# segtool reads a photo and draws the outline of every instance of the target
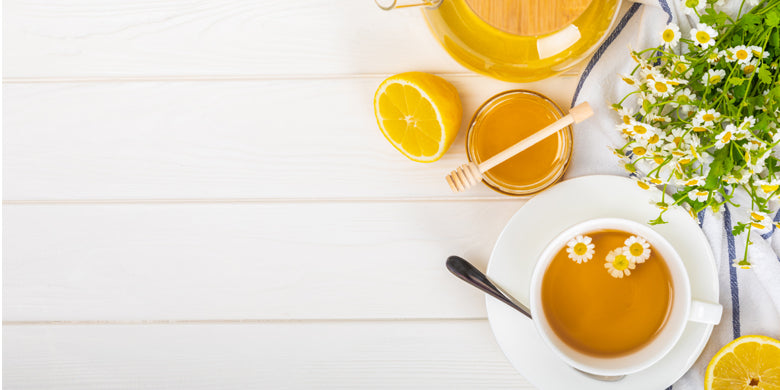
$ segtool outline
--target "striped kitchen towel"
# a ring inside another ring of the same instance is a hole
[[[682,11],[683,0],[647,0],[643,3],[625,3],[623,13],[615,28],[591,59],[582,73],[571,106],[588,100],[596,113],[593,118],[578,125],[575,135],[575,151],[567,174],[568,178],[592,174],[626,175],[608,148],[622,146],[623,140],[614,129],[618,119],[617,114],[609,108],[611,104],[618,101],[631,90],[621,81],[618,74],[629,74],[635,65],[629,56],[630,48],[640,49],[659,45],[660,33],[666,24],[672,21],[679,25],[685,37],[695,21]],[[734,268],[730,263],[745,250],[745,237],[734,238],[730,233],[733,222],[747,220],[745,210],[728,206],[720,214],[700,213],[700,224],[712,247],[716,259],[720,282],[720,303],[724,308],[722,322],[716,326],[707,346],[690,371],[672,385],[673,389],[702,389],[705,367],[715,353],[725,344],[741,335],[760,334],[780,339],[780,235],[775,228],[763,235],[755,234],[751,236],[753,243],[750,249],[750,258],[754,268],[747,270]],[[735,15],[740,1],[733,0],[723,5],[726,11]],[[773,218],[780,222],[780,211]],[[737,205],[751,203],[736,201]]]

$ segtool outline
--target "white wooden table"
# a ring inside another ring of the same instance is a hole
[[[489,329],[483,295],[447,273],[443,263],[449,254],[461,254],[484,269],[499,231],[524,201],[500,196],[483,186],[461,195],[452,195],[442,177],[465,160],[463,132],[476,106],[499,91],[520,87],[541,91],[567,108],[577,79],[571,75],[528,85],[504,83],[473,74],[453,61],[432,37],[418,9],[383,13],[369,0],[5,0],[4,7],[3,226],[3,383],[9,389],[56,389],[443,388],[532,388],[505,360]],[[461,134],[443,159],[430,165],[410,162],[393,149],[377,130],[372,107],[373,92],[384,77],[411,69],[441,74],[459,89],[465,110]]]

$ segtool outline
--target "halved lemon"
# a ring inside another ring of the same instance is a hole
[[[374,98],[375,117],[383,134],[394,147],[407,157],[418,162],[432,162],[438,160],[450,147],[460,127],[462,108],[458,93],[454,86],[442,78],[431,74],[420,72],[408,72],[392,76],[384,80],[377,89]]]
[[[780,341],[766,336],[751,335],[738,338],[724,346],[713,358],[708,365],[705,375],[705,390],[729,390],[733,389],[756,390],[780,390]]]

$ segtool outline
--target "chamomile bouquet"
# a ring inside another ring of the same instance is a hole
[[[765,233],[772,228],[771,201],[780,199],[780,162],[775,151],[780,139],[777,121],[780,114],[780,83],[778,68],[780,57],[780,0],[765,0],[753,4],[743,1],[736,18],[718,9],[720,4],[704,0],[685,0],[686,11],[699,21],[689,32],[683,33],[675,23],[669,23],[659,35],[660,46],[630,52],[636,65],[632,72],[621,77],[633,90],[613,106],[621,118],[617,128],[624,137],[626,143],[614,152],[626,170],[636,174],[639,186],[645,188],[655,186],[663,190],[657,205],[661,211],[652,224],[665,223],[662,216],[671,205],[682,205],[695,218],[697,213],[707,208],[720,213],[724,204],[749,208],[749,220],[735,221],[732,234],[736,236],[746,232],[747,245],[742,259],[734,259],[734,267],[751,268],[748,253],[751,232]],[[737,204],[734,195],[742,190],[751,204]]]

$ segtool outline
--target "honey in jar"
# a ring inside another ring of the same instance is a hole
[[[554,102],[536,92],[521,90],[514,90],[502,93],[491,98],[478,109],[471,121],[467,137],[467,151],[469,160],[478,164],[486,160],[559,119],[565,114]],[[498,192],[513,195],[530,195],[540,191],[558,181],[563,175],[570,159],[572,148],[572,132],[570,125],[489,170],[482,175],[487,185]]]

